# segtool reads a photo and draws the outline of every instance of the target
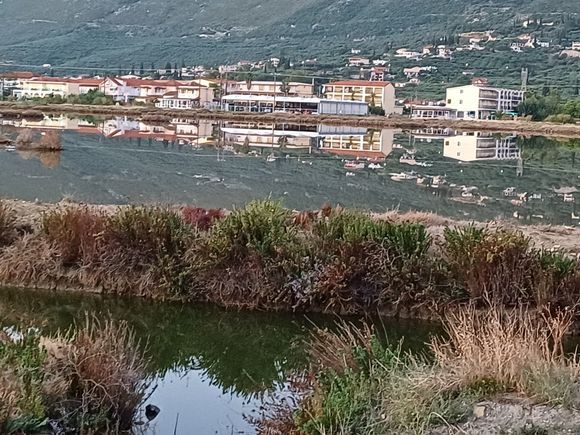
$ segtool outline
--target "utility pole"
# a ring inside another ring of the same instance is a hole
[[[526,68],[522,68],[521,73],[521,79],[522,83],[521,85],[521,89],[523,92],[527,92],[528,86],[529,72],[527,66]]]

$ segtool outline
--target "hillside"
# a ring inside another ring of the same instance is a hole
[[[362,49],[363,54],[379,56],[401,46],[420,48],[421,44],[455,37],[459,32],[494,30],[506,36],[522,33],[521,22],[528,16],[554,23],[538,32],[556,43],[580,38],[580,3],[576,0],[489,0],[485,1],[465,0],[167,0],[45,0],[1,0],[0,5],[0,62],[85,66],[128,67],[142,62],[149,66],[153,61],[157,66],[184,61],[189,64],[222,64],[247,59],[253,60],[273,56],[283,56],[298,60],[315,57],[324,65],[341,65],[352,48]],[[511,58],[509,51],[492,57],[493,63]],[[536,62],[542,70],[549,57],[540,57]]]
[[[360,39],[363,45],[379,51],[389,43],[425,41],[454,32],[510,26],[516,17],[532,13],[560,18],[562,13],[580,13],[580,2],[572,0],[557,2],[542,0],[523,2],[516,0],[491,0],[487,2],[468,0],[267,0],[45,0],[3,0],[0,5],[0,58],[20,62],[104,64],[113,63],[182,59],[210,63],[287,52],[297,56],[301,54],[331,57],[334,53]]]

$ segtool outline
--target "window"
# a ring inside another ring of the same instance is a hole
[[[463,104],[463,100],[461,100],[460,99],[459,104]]]
[[[448,99],[447,102],[449,104],[451,104],[452,100],[450,99]]]

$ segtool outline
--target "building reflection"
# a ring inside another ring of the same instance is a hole
[[[516,143],[516,136],[499,136],[491,133],[477,132],[469,132],[450,136],[444,139],[444,148],[443,155],[446,157],[466,162],[484,160],[517,160],[521,159],[521,151]]]
[[[249,147],[281,149],[299,149],[311,151],[316,145],[316,140],[319,136],[316,126],[307,126],[283,124],[267,124],[227,123],[220,127],[223,142],[225,146],[244,147]]]
[[[359,129],[359,131],[346,133],[342,132],[333,132],[327,131],[320,139],[320,150],[333,154],[360,158],[381,159],[385,159],[392,153],[394,145],[395,129],[370,130],[364,129]]]

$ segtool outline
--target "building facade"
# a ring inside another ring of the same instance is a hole
[[[380,107],[384,109],[386,114],[391,114],[395,112],[395,89],[392,83],[388,82],[355,80],[339,81],[331,82],[323,86],[323,96],[331,100],[364,102],[371,107]]]
[[[232,94],[222,97],[222,109],[226,111],[237,112],[268,113],[279,112],[311,114],[347,115],[364,116],[368,114],[368,104],[357,101],[346,101],[323,99],[315,97],[304,98],[300,97]]]
[[[447,107],[443,106],[429,105],[410,105],[411,118],[417,119],[457,119],[457,110]]]
[[[238,94],[264,96],[279,96],[302,97],[306,98],[315,96],[314,91],[314,86],[310,84],[298,82],[291,82],[287,83],[279,81],[257,81],[247,80],[245,81],[229,82],[227,85],[227,93],[232,94]]]
[[[63,98],[72,95],[78,95],[85,94],[92,90],[98,90],[101,80],[96,79],[39,77],[32,77],[34,78],[21,80],[19,86],[12,91],[13,96],[17,98],[45,98],[53,96],[59,96]]]
[[[521,90],[517,90],[491,87],[487,86],[468,85],[458,87],[448,88],[446,92],[446,104],[448,108],[457,110],[457,119],[492,119],[497,112],[515,112],[520,104],[524,101],[525,92]]]

